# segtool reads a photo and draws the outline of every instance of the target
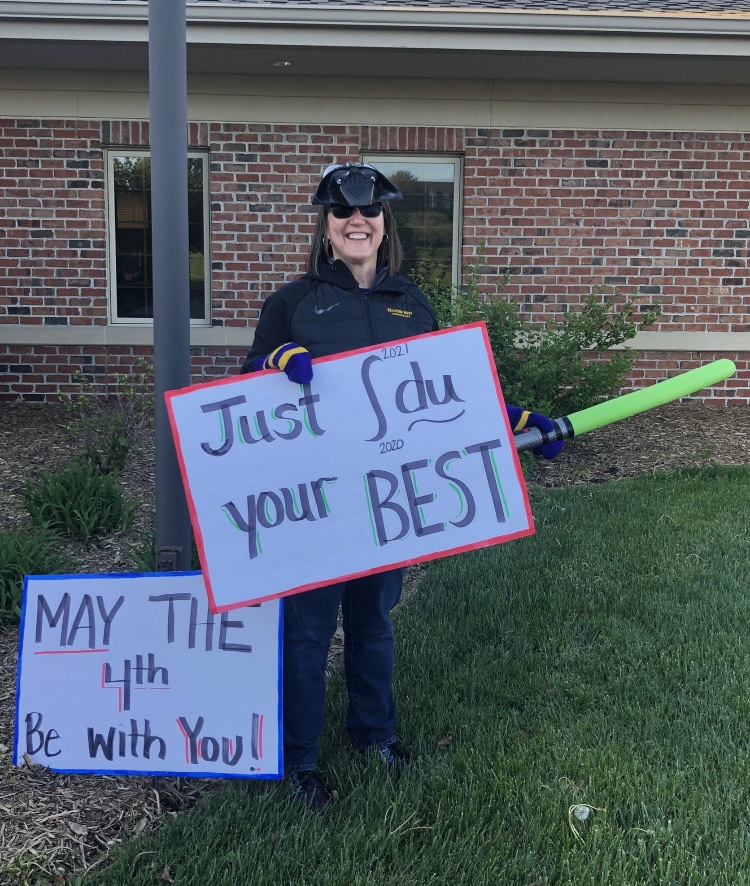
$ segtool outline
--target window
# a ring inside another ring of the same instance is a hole
[[[129,150],[125,151],[109,151],[107,160],[108,214],[111,318],[114,323],[144,324],[153,319],[153,290],[150,156],[148,151]],[[188,156],[188,218],[190,298],[190,319],[194,325],[210,324],[210,282],[207,272],[206,250],[208,245],[208,196],[207,155],[191,152]]]
[[[375,166],[401,189],[404,195],[404,201],[394,201],[391,205],[395,215],[400,239],[404,250],[402,273],[408,276],[416,269],[455,285],[459,283],[460,261],[459,257],[460,235],[460,184],[461,180],[460,157],[405,155],[401,157],[389,154],[384,156],[368,155],[362,159]]]

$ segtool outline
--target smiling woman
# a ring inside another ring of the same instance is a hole
[[[306,263],[307,274],[285,285],[266,300],[243,371],[252,371],[269,367],[265,358],[287,342],[294,342],[307,350],[312,358],[321,357],[430,332],[438,327],[429,299],[414,283],[400,275],[402,251],[390,203],[401,198],[400,189],[370,165],[350,163],[332,166],[325,170],[312,202],[320,208]]]
[[[328,239],[333,257],[344,262],[350,269],[361,288],[370,289],[375,279],[377,268],[377,255],[385,234],[381,203],[374,203],[361,207],[342,207],[336,203],[332,205],[327,217],[327,227]],[[345,214],[340,211],[352,209]]]
[[[400,189],[369,164],[345,163],[326,168],[312,202],[320,208],[303,278],[285,285],[266,300],[243,371],[280,368],[307,390],[313,375],[311,358],[392,342],[437,330],[437,321],[427,296],[413,283],[398,274],[402,253],[389,203],[402,197]],[[327,658],[340,607],[343,614],[345,665],[349,699],[347,730],[354,746],[363,752],[370,750],[397,774],[408,765],[409,756],[395,737],[396,712],[392,689],[394,647],[390,613],[400,599],[403,585],[403,568],[366,575],[284,598],[284,759],[295,797],[317,809],[327,804],[332,796],[317,768],[319,740],[325,721]],[[305,376],[275,360],[274,355],[286,348],[308,354]]]
[[[402,251],[390,202],[404,199],[400,188],[370,164],[348,162],[326,168],[312,202],[320,208],[304,276],[278,289],[264,303],[252,346],[243,365],[243,372],[279,368],[294,382],[302,384],[306,396],[313,378],[312,359],[383,344],[398,345],[408,338],[437,331],[438,324],[428,297],[410,280],[400,274]],[[316,808],[326,805],[332,797],[317,769],[320,736],[325,723],[326,659],[340,606],[343,614],[345,665],[348,693],[347,731],[356,749],[373,753],[397,775],[409,764],[410,757],[395,737],[396,711],[392,688],[394,649],[390,612],[400,599],[403,585],[403,569],[399,568],[370,574],[284,597],[284,759],[296,796]],[[523,414],[523,421],[549,432],[553,425],[545,416],[507,407],[513,427]],[[277,354],[295,353],[297,363],[282,363]],[[534,451],[549,458],[555,455],[541,446]]]

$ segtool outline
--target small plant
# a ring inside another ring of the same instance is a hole
[[[48,467],[39,479],[26,482],[21,494],[25,507],[35,525],[51,532],[88,544],[115,530],[125,530],[132,524],[137,504],[124,498],[113,475],[99,473],[88,463],[74,463],[62,471],[53,471]]]
[[[20,616],[24,576],[29,575],[41,575],[61,573],[72,571],[73,566],[68,556],[58,549],[53,538],[46,534],[39,535],[18,529],[0,532],[0,625],[16,622]]]
[[[153,366],[141,357],[132,374],[116,374],[106,397],[97,393],[92,378],[79,369],[73,380],[80,385],[80,392],[74,395],[63,395],[71,416],[65,428],[80,449],[80,460],[90,463],[101,474],[117,473],[122,470],[130,454],[141,446],[153,424],[154,398],[152,383]]]
[[[661,314],[658,305],[644,312],[639,321],[635,319],[636,303],[614,291],[610,296],[598,289],[586,299],[580,309],[569,311],[561,321],[550,321],[545,324],[533,323],[522,317],[519,304],[503,296],[511,275],[507,270],[498,284],[496,296],[486,296],[479,287],[486,274],[487,264],[480,248],[478,263],[468,267],[463,288],[457,289],[430,275],[429,269],[419,268],[414,279],[431,299],[441,327],[456,326],[481,320],[485,323],[506,402],[519,404],[553,416],[562,415],[590,406],[615,393],[623,384],[636,356],[634,350],[623,346],[640,328],[650,325]]]
[[[9,864],[0,868],[0,878],[5,875],[8,879],[0,879],[2,883],[12,883],[18,886],[63,886],[83,886],[83,878],[79,876],[65,879],[64,869],[55,865],[52,858],[30,848]]]

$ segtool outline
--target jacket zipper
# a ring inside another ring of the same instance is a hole
[[[360,295],[363,302],[366,325],[368,333],[370,344],[374,345],[378,343],[376,340],[373,319],[371,311],[371,304],[368,297],[369,293],[360,292]]]

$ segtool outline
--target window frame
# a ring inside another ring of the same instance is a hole
[[[454,167],[453,194],[453,225],[451,251],[451,283],[456,289],[460,286],[462,274],[462,257],[461,253],[463,214],[463,174],[464,158],[462,154],[456,153],[408,153],[404,152],[382,153],[367,151],[362,153],[362,162],[369,163],[379,169],[383,163],[426,164],[451,163]],[[384,171],[385,176],[389,174]]]
[[[106,148],[105,167],[106,171],[105,188],[107,273],[108,317],[110,326],[153,327],[153,317],[126,318],[118,316],[118,310],[116,233],[116,203],[114,189],[114,158],[127,157],[151,157],[150,147],[135,147],[124,145]],[[204,150],[189,150],[185,159],[197,159],[201,161],[203,174],[203,189],[202,196],[203,218],[204,268],[204,318],[190,318],[190,327],[208,327],[212,326],[211,311],[211,277],[210,200],[209,174],[210,166],[209,152]]]

